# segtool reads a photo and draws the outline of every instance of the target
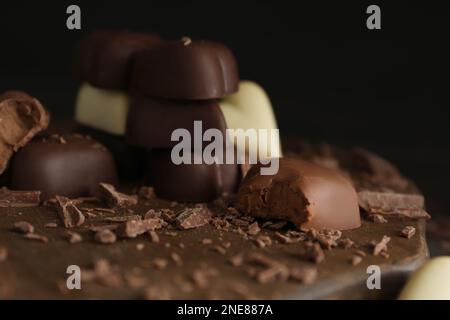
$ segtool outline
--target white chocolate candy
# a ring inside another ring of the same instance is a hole
[[[406,285],[401,292],[399,299],[404,300],[450,300],[450,256],[442,256],[431,259],[422,266],[411,276]]]
[[[127,94],[123,92],[96,88],[87,83],[84,83],[79,90],[76,103],[75,118],[77,122],[83,125],[117,135],[125,135],[126,123],[130,102]]]
[[[239,92],[228,96],[219,103],[227,124],[227,127],[231,129],[241,129],[245,130],[252,129],[267,129],[268,133],[273,129],[278,129],[275,117],[270,100],[264,89],[254,82],[250,81],[241,81],[239,87]],[[258,151],[260,155],[263,154],[270,157],[281,157],[281,144],[278,136],[272,141],[269,135],[258,136]],[[247,146],[246,150],[241,151],[251,152]]]

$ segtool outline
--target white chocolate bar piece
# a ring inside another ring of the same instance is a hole
[[[267,129],[269,134],[272,129],[278,129],[275,117],[270,100],[264,89],[254,82],[250,81],[241,81],[239,87],[239,92],[228,96],[220,102],[220,106],[225,118],[228,129]],[[258,136],[258,153],[273,157],[281,157],[281,145],[279,135],[272,141],[268,135]],[[247,146],[246,150],[241,151],[251,152]]]
[[[83,83],[79,90],[76,103],[75,118],[77,122],[83,125],[117,135],[125,135],[126,123],[130,102],[127,94],[123,92],[96,88],[87,83]]]
[[[440,257],[435,257],[427,262],[412,275],[403,289],[400,294],[399,299],[404,300],[450,300],[450,256],[442,256]]]

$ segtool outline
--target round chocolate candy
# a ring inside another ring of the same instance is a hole
[[[200,164],[183,164],[175,165],[171,158],[171,150],[153,150],[148,153],[146,165],[147,169],[146,174],[146,184],[155,187],[155,192],[159,197],[182,202],[202,202],[211,201],[219,197],[225,193],[231,193],[235,192],[238,186],[241,174],[238,165],[234,164],[207,164],[203,162]],[[198,154],[194,156],[200,157]]]
[[[237,64],[231,51],[224,44],[206,41],[193,41],[188,38],[184,38],[179,41],[167,41],[150,49],[141,51],[134,60],[131,81],[131,86],[146,95],[163,98],[191,100],[204,100],[221,98],[238,90],[239,78]]]
[[[99,30],[87,35],[80,43],[76,53],[75,68],[76,76],[79,82],[88,82],[97,87],[108,89],[124,89],[128,88],[131,70],[131,63],[133,58],[136,53],[144,49],[150,48],[161,41],[159,36],[155,35],[128,31],[104,30]]]
[[[116,167],[111,153],[102,145],[91,138],[76,134],[62,136],[56,135],[37,139],[29,143],[16,154],[11,163],[11,188],[18,190],[38,190],[42,192],[41,199],[45,200],[56,195],[60,195],[72,198],[86,196],[99,196],[98,184],[104,182],[116,185],[117,181]]]

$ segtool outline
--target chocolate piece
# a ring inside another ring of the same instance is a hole
[[[103,198],[110,207],[115,208],[117,207],[122,208],[134,205],[136,205],[138,201],[137,195],[128,195],[118,192],[113,185],[106,183],[100,183],[99,185]]]
[[[151,242],[155,243],[159,243],[160,241],[160,239],[157,233],[156,232],[151,230],[151,231],[148,232],[150,236]]]
[[[289,271],[289,278],[301,283],[306,284],[306,285],[314,283],[318,275],[318,273],[317,268],[311,267],[308,267],[304,268],[291,268]]]
[[[243,181],[239,190],[236,208],[245,214],[262,218],[268,218],[285,219],[291,221],[299,228],[331,229],[342,230],[357,228],[361,225],[357,196],[355,191],[350,182],[337,172],[300,160],[281,158],[279,162],[279,169],[276,175],[260,175],[261,165],[254,165]]]
[[[169,100],[147,97],[133,93],[131,103],[131,107],[128,115],[126,131],[126,141],[131,145],[149,149],[156,148],[170,148],[178,144],[178,141],[171,141],[172,132],[177,129],[185,129],[190,133],[192,142],[194,139],[194,121],[201,121],[202,131],[203,132],[209,129],[219,129],[225,138],[226,122],[216,100],[206,101],[191,101]]]
[[[360,191],[358,194],[358,199],[360,207],[370,214],[399,215],[414,219],[425,218],[431,218],[424,208],[424,198],[422,195],[412,194],[401,194],[389,192]]]
[[[401,236],[407,238],[407,239],[411,239],[415,234],[416,233],[416,229],[412,226],[405,226],[401,231]]]
[[[155,258],[153,261],[153,265],[155,269],[160,270],[167,268],[168,262],[166,259],[160,258]]]
[[[82,236],[78,233],[71,231],[67,231],[66,234],[68,238],[69,243],[73,244],[80,243],[83,241]]]
[[[250,235],[257,235],[260,231],[261,230],[257,222],[255,222],[249,225],[247,233]]]
[[[98,183],[103,182],[117,184],[117,176],[114,161],[110,153],[102,145],[91,139],[78,135],[63,135],[65,143],[61,143],[60,136],[52,136],[36,140],[31,142],[17,153],[12,162],[11,175],[12,188],[22,190],[41,190],[41,200],[46,200],[55,195],[59,195],[74,198],[86,196],[99,196]]]
[[[189,229],[196,228],[202,226],[206,224],[211,220],[211,214],[207,207],[200,208],[194,208],[190,209],[190,208],[186,209],[177,215],[176,222],[177,226],[181,229]]]
[[[49,222],[51,223],[47,223],[43,226],[46,228],[57,228],[58,226],[58,224],[57,223]]]
[[[65,197],[61,196],[56,196],[58,214],[61,220],[66,228],[70,228],[82,225],[85,220],[83,213],[75,206],[71,200]]]
[[[351,261],[352,266],[355,266],[361,263],[363,259],[362,258],[361,256],[355,255],[354,255],[351,260],[350,263]]]
[[[325,258],[325,255],[319,243],[307,242],[306,242],[303,247],[302,247],[300,252],[300,256],[305,259],[313,262],[317,264],[322,262]]]
[[[34,226],[28,222],[24,221],[20,221],[15,223],[14,224],[14,230],[21,233],[25,234],[34,232]]]
[[[39,132],[47,128],[49,121],[49,114],[39,101],[23,92],[15,91],[10,91],[0,95],[0,174],[4,172],[12,155],[25,145]]]
[[[158,218],[152,218],[154,219],[135,220],[129,221],[124,223],[119,226],[116,233],[121,237],[134,238],[144,233],[149,231],[153,231],[161,228],[166,225],[164,221]]]
[[[225,46],[219,43],[204,41],[193,41],[188,38],[184,38],[179,41],[168,41],[152,48],[141,52],[137,55],[134,63],[132,77],[132,86],[146,95],[165,98],[191,100],[204,100],[221,98],[238,90],[239,78],[237,64],[231,51]]]
[[[126,31],[104,30],[100,30],[91,33],[81,40],[77,51],[75,64],[76,76],[79,81],[87,81],[93,85],[103,88],[114,89],[126,89],[129,83],[132,61],[136,53],[144,49],[151,48],[161,41],[159,37],[155,35],[149,34]]]
[[[13,191],[6,188],[5,186],[0,189],[0,207],[34,207],[39,205],[40,201],[40,197],[41,191]]]
[[[369,214],[367,218],[368,220],[373,222],[376,223],[385,223],[389,222],[381,215],[379,214]]]
[[[172,162],[170,150],[151,150],[148,155],[146,164],[147,168],[146,177],[146,184],[154,187],[156,194],[160,197],[172,200],[187,202],[205,202],[214,200],[226,192],[231,193],[235,191],[239,182],[239,172],[237,164],[183,164],[177,165]]]

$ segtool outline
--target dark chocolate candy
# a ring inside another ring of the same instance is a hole
[[[194,121],[201,120],[203,132],[211,128],[215,128],[220,130],[225,135],[226,123],[221,110],[217,102],[213,100],[209,101],[188,101],[170,100],[146,97],[139,95],[133,94],[131,105],[127,120],[126,137],[127,142],[132,145],[149,149],[156,148],[170,148],[177,144],[177,141],[171,141],[172,132],[176,129],[183,128],[188,130],[191,135],[191,142],[194,138]]]
[[[131,85],[146,95],[174,99],[203,100],[221,98],[238,90],[239,78],[237,64],[231,51],[224,44],[206,41],[192,41],[188,38],[184,38],[178,41],[169,41],[139,53],[134,62]]]
[[[108,89],[124,89],[128,87],[130,78],[132,60],[135,54],[140,51],[153,46],[161,41],[159,36],[151,34],[140,33],[128,31],[100,30],[89,34],[80,42],[76,55],[75,70],[78,81],[82,82],[86,81],[95,86]]]
[[[153,186],[157,195],[163,198],[183,202],[202,202],[211,201],[219,197],[224,193],[230,193],[235,192],[238,186],[240,177],[240,172],[237,164],[185,164],[175,165],[171,159],[171,150],[153,150],[148,153],[147,164],[146,184]]]
[[[117,185],[117,179],[115,163],[109,151],[96,141],[80,135],[73,135],[55,136],[34,140],[16,154],[11,163],[11,188],[17,190],[41,190],[41,200],[45,200],[55,195],[65,196],[70,198],[86,196],[99,196],[99,182],[105,182]]]
[[[12,155],[20,148],[24,146],[39,132],[47,128],[49,121],[49,115],[47,111],[38,100],[23,92],[17,91],[8,91],[0,96],[0,175],[4,172]]]
[[[119,176],[122,179],[136,179],[141,178],[144,170],[145,151],[137,147],[134,147],[126,143],[124,137],[111,134],[95,129],[80,125],[75,128],[74,132],[89,136],[103,144],[112,154],[116,163]]]
[[[291,220],[298,228],[331,229],[344,230],[356,228],[361,225],[357,195],[351,183],[337,172],[305,161],[287,158],[281,158],[279,164],[279,172],[274,175],[260,175],[261,164],[253,166],[247,174],[240,187],[236,207],[240,211],[246,214],[263,218],[273,218]]]

